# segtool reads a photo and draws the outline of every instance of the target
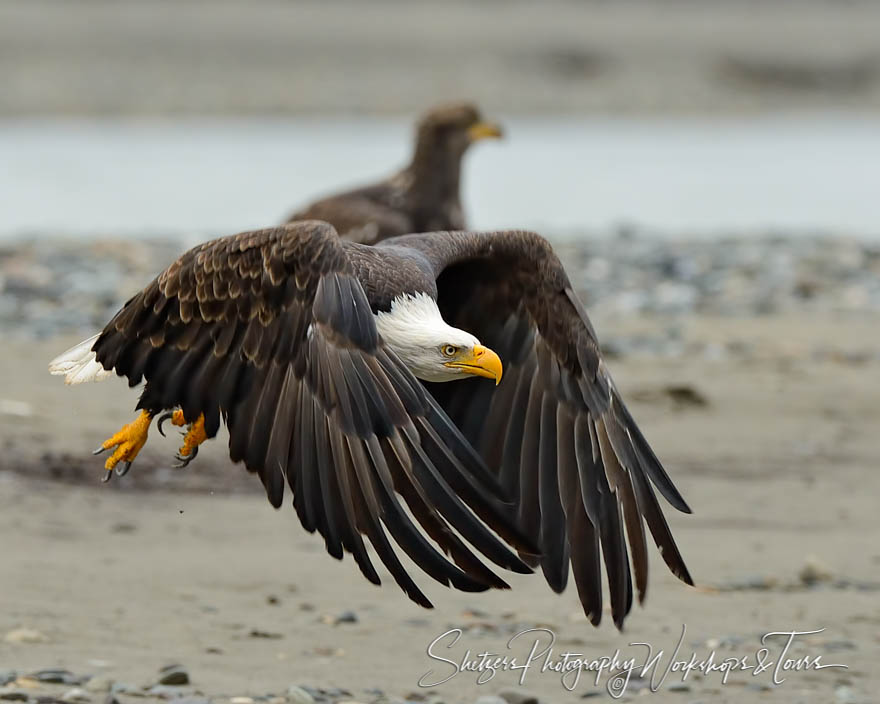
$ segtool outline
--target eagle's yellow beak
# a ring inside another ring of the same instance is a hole
[[[494,123],[481,121],[470,126],[467,131],[468,138],[472,143],[483,139],[492,138],[499,138],[503,136],[503,132],[501,127]]]
[[[446,362],[445,366],[457,369],[470,374],[492,379],[499,385],[502,375],[502,364],[500,359],[494,351],[481,345],[475,345],[472,349],[464,352],[454,361]]]

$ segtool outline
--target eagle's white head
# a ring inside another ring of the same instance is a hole
[[[380,312],[376,315],[377,328],[385,343],[397,354],[412,373],[419,379],[436,382],[450,381],[474,375],[493,379],[496,384],[500,382],[502,374],[502,365],[499,356],[493,351],[483,346],[476,337],[465,331],[448,325],[443,319],[434,299],[423,293],[398,297],[392,302],[390,311]]]

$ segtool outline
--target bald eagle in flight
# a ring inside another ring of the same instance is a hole
[[[350,551],[366,579],[379,584],[364,538],[409,598],[428,608],[432,605],[398,560],[392,541],[429,575],[445,585],[472,592],[508,586],[485,562],[524,574],[539,565],[553,590],[563,591],[571,570],[587,618],[598,625],[603,601],[600,560],[604,561],[613,620],[619,629],[633,602],[633,581],[640,600],[646,595],[648,564],[645,524],[673,574],[693,584],[663,514],[654,489],[679,511],[690,510],[632,419],[607,371],[591,324],[550,244],[537,234],[521,231],[410,234],[369,246],[342,240],[332,226],[315,220],[220,238],[187,251],[122,308],[100,333],[54,359],[49,369],[74,384],[118,374],[133,386],[147,380],[138,404],[141,415],[103,443],[98,451],[114,450],[105,463],[106,477],[126,472],[144,444],[153,418],[188,427],[178,458],[186,465],[226,421],[231,459],[260,476],[272,506],[280,507],[287,482],[303,528],[323,535],[328,552],[338,558]]]
[[[466,229],[466,224],[460,199],[460,179],[462,158],[470,146],[478,141],[502,137],[502,128],[495,123],[485,120],[474,105],[467,103],[454,103],[434,107],[419,120],[416,129],[416,143],[410,164],[390,177],[373,184],[320,199],[291,215],[288,221],[321,220],[331,223],[343,238],[367,244],[374,244],[389,237],[418,232]]]

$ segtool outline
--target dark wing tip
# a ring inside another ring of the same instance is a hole
[[[689,586],[695,586],[694,581],[685,564],[682,562],[678,570],[674,570],[673,573],[676,577]]]

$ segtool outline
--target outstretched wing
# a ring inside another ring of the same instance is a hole
[[[490,467],[496,469],[508,494],[517,497],[519,526],[539,544],[541,568],[554,591],[565,589],[570,564],[585,613],[594,625],[600,622],[602,607],[600,551],[607,571],[613,620],[619,629],[632,605],[632,571],[640,600],[646,595],[648,565],[644,526],[645,522],[671,571],[688,584],[693,583],[662,513],[654,487],[678,510],[691,512],[627,410],[603,362],[593,329],[557,257],[544,239],[529,232],[415,234],[390,241],[420,249],[431,262],[437,275],[438,303],[446,322],[471,332],[500,355],[506,371],[498,388],[466,381],[429,385],[429,389]],[[624,534],[628,537],[631,569]]]
[[[417,604],[432,605],[400,564],[388,535],[428,574],[445,585],[473,591],[506,586],[461,539],[501,567],[523,572],[529,570],[485,525],[483,521],[518,549],[535,551],[510,523],[493,477],[432,398],[379,338],[367,299],[334,229],[325,223],[305,222],[213,240],[190,250],[125,305],[104,330],[94,346],[98,362],[135,384],[147,379],[139,406],[153,412],[179,405],[188,420],[204,414],[207,435],[215,436],[224,417],[230,432],[230,456],[260,476],[272,505],[280,506],[287,479],[302,526],[323,535],[328,552],[339,559],[348,550],[370,582],[380,583],[362,539],[366,536],[399,585]],[[401,498],[422,530],[418,529],[404,508]]]

